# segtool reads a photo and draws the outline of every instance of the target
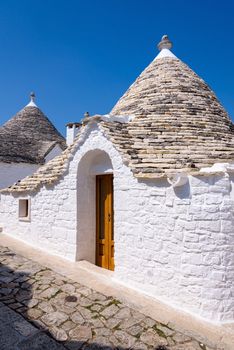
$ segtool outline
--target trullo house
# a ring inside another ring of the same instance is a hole
[[[35,96],[32,92],[30,102],[12,118],[0,127],[0,189],[7,187],[27,176],[32,174],[42,165],[61,153],[66,147],[65,139],[61,135],[54,126],[38,107],[35,103]]]
[[[73,142],[63,153],[47,163],[32,175],[1,192],[0,213],[0,223],[4,233],[13,236],[34,246],[74,261],[84,259],[103,268],[113,270],[113,278],[167,303],[203,318],[218,322],[234,322],[234,172],[234,135],[232,122],[213,92],[203,80],[171,52],[171,43],[165,35],[158,46],[160,53],[130,87],[108,115],[86,116]]]

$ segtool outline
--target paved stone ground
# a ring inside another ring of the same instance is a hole
[[[51,350],[58,349],[79,350],[103,349],[105,350],[116,349],[123,350],[128,349],[181,350],[214,350],[199,342],[174,330],[167,326],[156,321],[125,305],[112,297],[108,297],[85,286],[71,280],[35,262],[15,253],[8,248],[0,246],[0,350]]]
[[[2,303],[0,303],[0,350],[37,350],[41,349],[50,350],[65,349],[61,344],[61,346],[54,340],[44,332],[40,330],[24,319],[20,314],[6,306]]]

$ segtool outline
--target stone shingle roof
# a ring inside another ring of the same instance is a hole
[[[12,118],[0,127],[0,162],[12,163],[12,162],[16,163],[21,162],[25,163],[44,164],[45,157],[56,144],[60,145],[62,149],[66,148],[65,138],[60,134],[49,120],[34,103],[30,103],[20,111]]]
[[[210,166],[216,162],[234,161],[234,129],[231,120],[213,92],[204,81],[185,64],[175,57],[164,57],[155,60],[148,66],[134,83],[117,103],[111,112],[112,115],[136,115],[135,119],[122,128],[127,128],[129,143],[131,139],[131,147],[127,144],[123,151],[130,156],[130,165],[135,175],[141,177],[155,177],[178,171],[194,171],[204,167]],[[111,128],[109,132],[113,143],[117,144],[119,136],[115,136],[115,131]]]
[[[62,178],[63,175],[65,175],[69,165],[70,160],[72,159],[76,151],[79,147],[85,140],[86,134],[87,136],[88,126],[82,126],[78,134],[74,143],[66,148],[61,154],[40,167],[35,173],[19,181],[15,184],[11,186],[6,189],[0,190],[0,192],[25,192],[38,190],[42,186],[46,184],[50,185]]]
[[[141,74],[117,103],[111,112],[110,116],[136,116],[133,120],[126,123],[115,122],[103,120],[100,116],[90,118],[91,123],[96,121],[108,139],[110,139],[122,156],[124,162],[129,166],[136,177],[143,178],[154,178],[173,175],[178,172],[184,172],[192,174],[200,174],[201,168],[209,167],[216,163],[234,161],[234,129],[231,120],[213,92],[201,78],[169,51],[170,43],[166,37],[166,45],[160,45],[161,52],[156,58]],[[60,155],[44,166],[33,175],[23,180],[19,183],[6,190],[10,192],[35,190],[44,184],[58,181],[68,168],[69,161],[85,139],[90,123],[82,126],[73,145],[72,145]]]

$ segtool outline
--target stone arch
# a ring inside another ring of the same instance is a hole
[[[95,264],[96,234],[96,175],[107,174],[113,174],[113,166],[109,155],[105,151],[98,149],[94,149],[85,153],[79,162],[77,173],[77,247],[76,260],[85,260]]]

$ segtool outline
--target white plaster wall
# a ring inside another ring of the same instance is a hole
[[[230,181],[228,177],[220,176],[202,177],[198,178],[189,177],[189,184],[175,190],[168,186],[164,180],[139,182],[135,178],[126,175],[115,179],[115,247],[116,277],[127,284],[135,287],[159,298],[167,303],[213,321],[234,321],[234,295],[233,284],[234,252],[233,245],[234,223],[234,202],[230,195]]]
[[[189,183],[174,190],[165,180],[141,181],[134,178],[129,168],[123,164],[121,156],[94,124],[90,130],[85,141],[79,148],[69,166],[69,170],[60,182],[51,187],[43,188],[31,197],[31,222],[19,222],[17,217],[18,207],[17,199],[9,195],[2,195],[0,206],[0,225],[5,233],[13,235],[38,247],[72,260],[84,258],[94,263],[95,255],[95,194],[94,175],[98,172],[114,172],[114,223],[115,245],[115,278],[129,286],[139,289],[167,303],[212,321],[223,322],[234,320],[234,292],[233,288],[234,266],[234,251],[233,246],[234,238],[234,201],[230,178],[226,176],[189,177]],[[87,154],[93,149],[103,160],[104,151],[110,157],[111,163],[106,162],[101,168],[96,160]]]
[[[0,162],[0,189],[6,188],[7,187],[13,184],[29,175],[33,174],[39,167],[37,164],[17,163],[6,163]]]
[[[55,157],[61,154],[62,150],[60,146],[57,143],[54,148],[46,155],[45,159],[45,163],[46,163]]]
[[[1,195],[0,204],[0,226],[3,227],[3,232],[6,233],[27,243],[51,253],[62,256],[73,261],[76,254],[76,233],[77,229],[76,220],[76,178],[73,183],[70,177],[69,189],[66,182],[60,181],[55,188],[49,187],[44,187],[38,192],[30,195],[31,203],[30,221],[24,221],[18,219],[18,200],[24,198],[29,198],[28,195],[13,196]]]
[[[71,145],[73,143],[76,136],[77,135],[80,128],[80,127],[75,124],[77,123],[73,123],[72,127],[68,126],[66,128],[66,142],[67,146]]]
[[[41,165],[36,164],[22,163],[6,163],[0,162],[0,189],[6,188],[11,185],[24,178],[33,174]],[[61,147],[59,145],[55,145],[55,146],[48,154],[45,158],[46,163],[50,160],[59,155],[62,151]]]

